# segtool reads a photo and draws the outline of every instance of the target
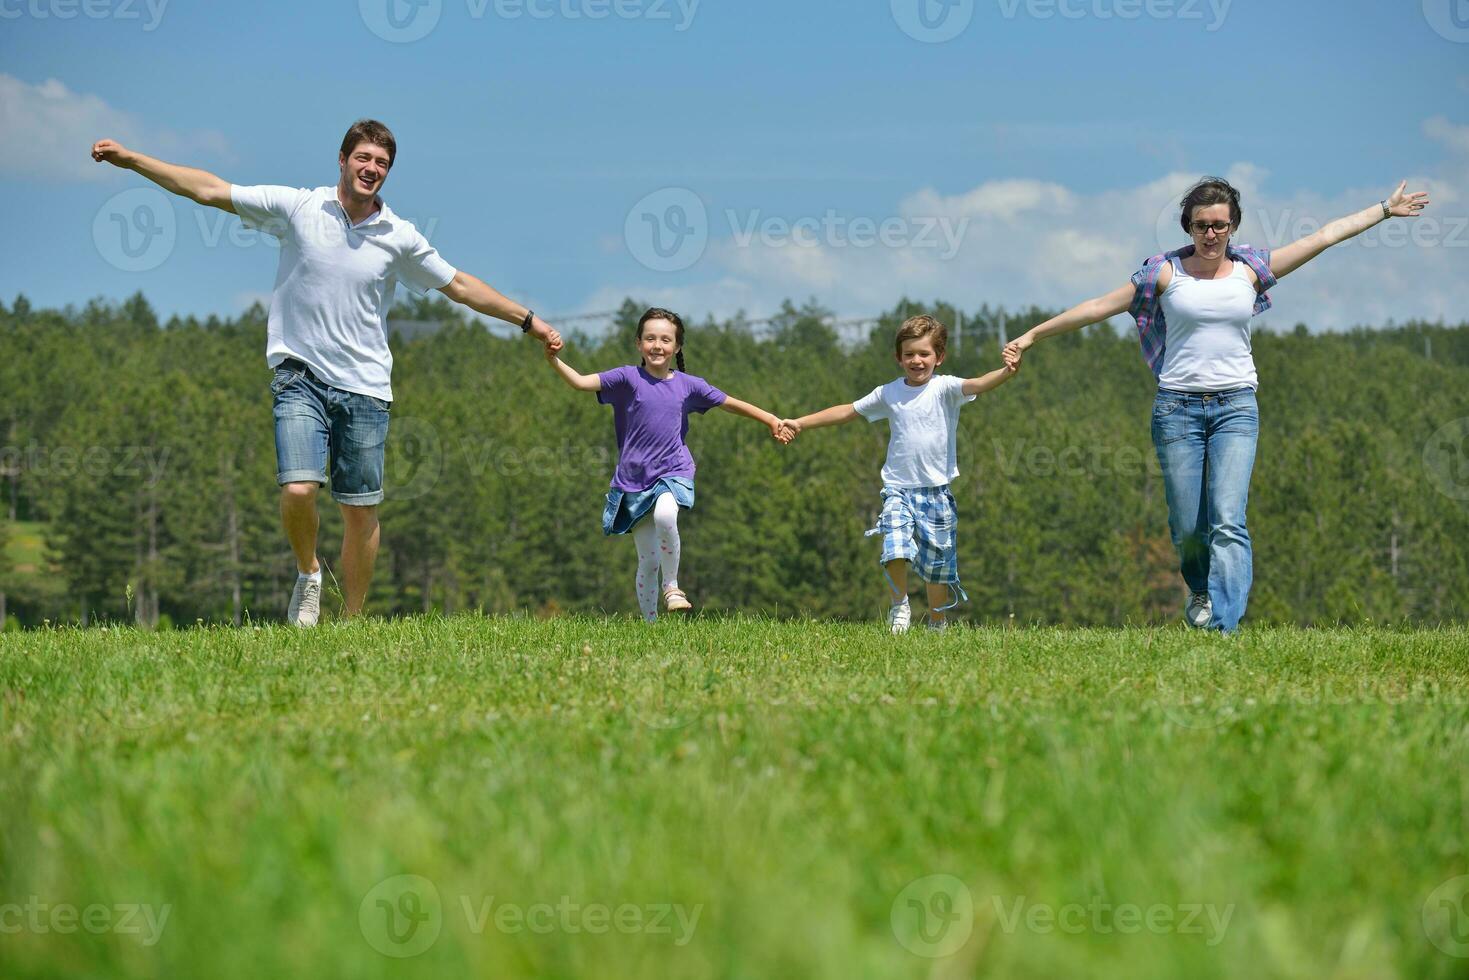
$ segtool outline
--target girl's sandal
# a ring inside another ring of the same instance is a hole
[[[683,591],[677,588],[670,588],[665,590],[663,594],[666,610],[670,612],[679,612],[691,610],[692,605]]]

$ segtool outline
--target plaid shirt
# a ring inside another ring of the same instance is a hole
[[[1166,324],[1157,289],[1158,273],[1173,257],[1186,258],[1194,254],[1194,245],[1189,245],[1178,250],[1150,257],[1130,279],[1136,290],[1129,312],[1136,322],[1143,356],[1156,377],[1161,374],[1165,352]],[[1231,244],[1226,247],[1226,258],[1246,263],[1258,278],[1257,295],[1253,311],[1256,316],[1272,306],[1266,291],[1278,282],[1270,269],[1270,249]]]

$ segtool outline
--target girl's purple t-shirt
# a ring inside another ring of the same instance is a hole
[[[723,403],[728,396],[701,378],[676,371],[661,381],[641,367],[629,365],[599,374],[598,402],[613,406],[619,461],[611,485],[615,489],[634,493],[647,489],[664,477],[694,478],[695,464],[685,442],[690,411],[702,413]]]

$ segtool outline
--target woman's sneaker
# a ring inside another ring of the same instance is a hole
[[[908,631],[911,621],[911,611],[908,599],[904,598],[900,603],[893,604],[890,608],[888,615],[888,621],[890,632],[894,634],[900,634]]]
[[[1202,593],[1192,593],[1188,601],[1185,612],[1185,620],[1190,626],[1200,629],[1206,628],[1212,620],[1212,602],[1208,592]]]

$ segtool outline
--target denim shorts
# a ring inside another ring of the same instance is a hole
[[[288,359],[275,369],[272,385],[278,484],[312,482],[324,486],[330,484],[333,499],[344,505],[369,506],[382,502],[385,445],[388,431],[390,403],[371,396],[347,391],[325,384],[300,362]]]
[[[603,519],[604,536],[629,533],[636,524],[652,510],[656,503],[657,497],[664,493],[671,493],[680,509],[690,509],[694,506],[695,492],[693,480],[681,477],[665,477],[658,480],[653,486],[641,491],[624,491],[614,487],[605,496]]]

